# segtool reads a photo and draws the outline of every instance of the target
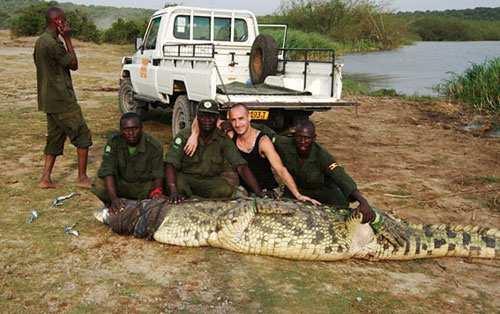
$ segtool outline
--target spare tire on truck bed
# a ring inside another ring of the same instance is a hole
[[[270,75],[274,75],[277,73],[278,59],[278,46],[275,40],[270,36],[261,34],[256,37],[252,45],[249,61],[249,67],[251,80],[253,84],[258,84],[263,83],[266,77]]]

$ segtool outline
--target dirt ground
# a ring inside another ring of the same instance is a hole
[[[65,154],[56,164],[54,178],[61,186],[58,190],[39,190],[37,184],[41,171],[46,129],[44,114],[36,111],[36,82],[32,54],[34,38],[10,39],[7,32],[0,32],[0,124],[2,140],[0,155],[0,226],[0,312],[21,312],[187,312],[314,313],[324,312],[403,313],[444,312],[491,313],[500,311],[500,261],[451,258],[397,262],[372,262],[352,260],[332,263],[292,261],[268,257],[243,255],[217,249],[176,247],[115,235],[92,218],[92,212],[101,205],[89,192],[75,188],[76,160],[74,148],[67,142]],[[500,140],[474,136],[458,130],[465,118],[459,107],[443,102],[413,102],[395,98],[378,98],[360,97],[359,117],[353,109],[341,109],[312,115],[318,126],[319,142],[325,145],[347,169],[372,204],[418,223],[476,224],[500,228]],[[73,76],[79,102],[93,134],[94,144],[90,153],[89,173],[95,177],[107,134],[117,128],[117,88],[121,57],[130,52],[130,47],[77,43],[76,47],[80,60],[80,70]],[[171,139],[170,126],[156,121],[146,122],[146,129],[167,145]],[[56,208],[49,207],[53,198],[77,190],[81,195]],[[81,235],[77,237],[66,235],[62,228],[75,223]],[[26,220],[33,208],[42,214],[33,224],[27,224]]]

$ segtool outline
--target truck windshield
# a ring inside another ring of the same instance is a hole
[[[144,49],[148,50],[149,49],[154,49],[156,48],[156,44],[159,27],[160,27],[161,17],[157,17],[151,21],[148,31],[146,35],[146,38],[144,42]]]

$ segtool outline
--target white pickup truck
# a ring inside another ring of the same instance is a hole
[[[250,108],[252,119],[258,120],[279,131],[287,128],[298,120],[306,118],[315,111],[326,111],[335,106],[347,106],[353,103],[341,100],[341,64],[335,63],[335,52],[329,49],[285,49],[286,25],[258,25],[255,15],[248,11],[173,6],[159,10],[152,15],[144,39],[138,40],[136,53],[131,57],[123,57],[120,80],[119,105],[122,112],[147,110],[151,107],[171,108],[172,112],[172,134],[190,125],[195,115],[196,103],[204,99],[213,99],[220,103],[222,110],[226,111],[233,103],[244,103]],[[283,27],[285,36],[282,47],[278,46],[270,35],[259,35],[259,27]]]

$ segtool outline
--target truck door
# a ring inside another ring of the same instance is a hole
[[[158,98],[156,78],[156,74],[161,60],[161,49],[157,48],[160,25],[162,17],[161,16],[154,18],[150,22],[143,44],[143,48],[139,53],[139,64],[138,75],[134,77],[136,78],[135,87],[140,95],[146,96],[157,99]]]

